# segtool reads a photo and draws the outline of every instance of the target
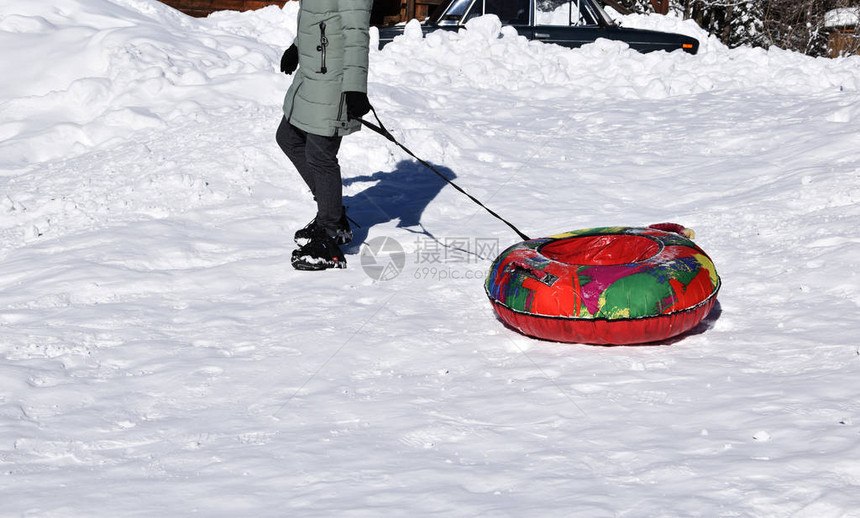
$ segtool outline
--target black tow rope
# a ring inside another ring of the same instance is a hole
[[[384,127],[372,105],[370,109],[374,116],[378,125],[368,122],[361,118],[356,119],[362,124],[368,128],[384,137],[398,146],[404,151],[460,192],[466,196],[493,216],[508,226],[521,238],[526,241],[531,239],[511,223],[500,216],[477,199],[444,175],[426,161],[418,157],[410,150],[395,139],[395,137]]]

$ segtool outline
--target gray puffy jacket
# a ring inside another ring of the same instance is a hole
[[[342,136],[360,130],[360,123],[355,120],[347,120],[344,92],[353,91],[367,92],[367,80],[369,36],[368,31],[372,0],[301,0],[298,22],[298,32],[295,43],[299,51],[299,67],[284,100],[284,114],[291,124],[309,133],[325,136]]]

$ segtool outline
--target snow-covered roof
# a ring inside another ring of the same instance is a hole
[[[860,25],[860,8],[838,8],[827,12],[825,15],[825,26],[829,28],[852,26]]]

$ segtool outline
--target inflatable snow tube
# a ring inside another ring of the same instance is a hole
[[[506,249],[492,264],[484,287],[498,318],[525,335],[553,341],[613,345],[639,344],[665,340],[690,330],[702,321],[714,307],[721,282],[711,258],[685,235],[693,233],[676,224],[658,224],[647,228],[615,227],[584,229],[519,243]]]

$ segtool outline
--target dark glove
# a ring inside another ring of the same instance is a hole
[[[348,119],[356,119],[360,118],[369,112],[372,109],[367,96],[365,92],[349,91],[344,93],[346,103]]]
[[[281,59],[280,70],[288,75],[292,74],[298,67],[299,55],[297,47],[294,43],[285,51]]]

